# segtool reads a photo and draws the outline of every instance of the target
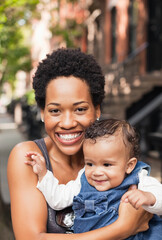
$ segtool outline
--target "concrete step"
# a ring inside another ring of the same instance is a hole
[[[160,72],[156,72],[152,73],[149,73],[144,75],[140,77],[140,85],[136,87],[135,86],[131,86],[131,90],[130,94],[126,95],[122,94],[116,95],[118,96],[107,95],[104,100],[103,109],[103,116],[109,116],[114,117],[125,118],[125,113],[127,108],[129,107],[134,103],[140,100],[143,96],[144,95],[150,92],[154,87],[158,86],[162,86],[162,73]]]

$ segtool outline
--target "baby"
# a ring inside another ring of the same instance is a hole
[[[88,231],[108,225],[115,221],[118,217],[118,210],[120,201],[129,202],[133,207],[137,209],[141,206],[149,212],[156,214],[162,214],[162,185],[155,179],[149,176],[150,168],[147,164],[137,160],[139,156],[139,146],[137,134],[132,126],[126,121],[114,119],[97,121],[86,130],[83,148],[85,163],[85,168],[80,171],[76,180],[70,182],[65,185],[61,184],[59,185],[58,181],[51,172],[47,170],[44,158],[39,154],[35,152],[28,152],[25,157],[32,158],[24,162],[33,167],[33,171],[38,175],[38,189],[42,192],[50,206],[56,210],[59,210],[72,205],[75,216],[73,229],[75,233],[84,232]],[[130,237],[129,239],[143,239],[144,236],[147,239],[161,239],[162,233],[162,220],[155,214],[150,222],[150,228],[145,232],[139,233],[135,236]],[[134,185],[138,185],[138,189],[128,190],[129,186]]]

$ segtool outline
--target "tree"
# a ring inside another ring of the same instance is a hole
[[[24,45],[23,32],[25,28],[28,24],[31,16],[34,11],[35,7],[39,0],[0,0],[0,95],[2,90],[2,86],[5,81],[11,82],[12,87],[14,87],[15,76],[18,70],[30,71],[30,61],[30,52],[28,47]],[[13,236],[11,228],[10,210],[10,206],[5,204],[2,199],[1,192],[1,188],[0,191],[0,236],[3,236],[3,239],[13,239]]]
[[[27,27],[29,23],[31,17],[34,12],[35,7],[39,0],[0,0],[0,94],[1,92],[3,83],[8,81],[14,89],[14,83],[16,79],[15,76],[18,70],[30,71],[31,66],[30,53],[29,48],[24,42],[24,31],[27,31]]]

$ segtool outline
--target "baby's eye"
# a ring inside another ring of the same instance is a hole
[[[107,167],[111,166],[112,165],[108,163],[104,163],[104,166]]]
[[[86,165],[91,167],[92,165],[93,167],[93,164],[88,162],[87,161]]]

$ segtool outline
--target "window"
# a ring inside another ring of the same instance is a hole
[[[116,53],[116,9],[114,6],[111,11],[111,28],[112,44],[112,63],[116,62],[117,58]]]
[[[133,52],[136,48],[136,32],[138,17],[138,2],[137,4],[136,0],[130,0],[129,11],[128,9],[129,13],[129,53]]]

